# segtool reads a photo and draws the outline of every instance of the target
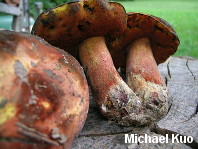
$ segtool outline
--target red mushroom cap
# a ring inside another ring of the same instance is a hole
[[[116,67],[121,67],[125,68],[126,64],[127,51],[127,47],[134,41],[141,38],[146,37],[150,39],[153,54],[157,64],[164,62],[167,58],[175,53],[177,49],[180,42],[176,33],[169,23],[162,19],[154,16],[142,13],[132,12],[128,13],[127,12],[128,16],[127,27],[124,33],[117,38],[112,40],[107,41],[109,49]]]
[[[50,148],[69,148],[75,136],[78,135],[84,124],[87,115],[89,102],[89,95],[87,82],[83,70],[78,62],[69,54],[61,50],[50,45],[40,38],[32,35],[12,32],[10,31],[0,31],[0,113],[0,137],[4,139],[0,141],[1,148],[6,149],[14,146],[15,149],[22,148],[33,148],[37,149]]]

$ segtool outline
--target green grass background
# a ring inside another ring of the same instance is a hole
[[[169,22],[173,27],[177,33],[179,37],[180,41],[180,44],[178,50],[175,55],[176,56],[189,56],[194,58],[198,58],[198,0],[136,0],[134,1],[117,1],[120,3],[124,6],[127,12],[141,12],[151,14],[162,18]]]

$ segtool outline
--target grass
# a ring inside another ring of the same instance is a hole
[[[178,50],[175,55],[176,56],[189,56],[194,58],[198,58],[198,5],[198,1],[196,0],[136,0],[134,1],[120,1],[120,2],[125,8],[127,12],[141,12],[151,14],[162,18],[169,22],[173,27],[177,33],[179,37],[180,41],[180,44]]]

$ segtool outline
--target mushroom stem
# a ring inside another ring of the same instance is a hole
[[[111,119],[117,120],[119,124],[123,125],[140,124],[144,123],[143,117],[141,114],[142,107],[141,103],[138,98],[134,93],[122,79],[115,68],[110,54],[105,43],[104,37],[91,37],[82,42],[79,48],[79,57],[84,68],[91,85],[93,92],[94,98],[96,102],[99,106],[103,115],[104,115]]]
[[[148,38],[142,38],[133,42],[128,48],[128,52],[126,68],[126,77],[128,86],[135,92],[138,97],[142,99],[144,105],[147,111],[148,115],[150,115],[155,119],[156,119],[166,114],[167,110],[168,110],[168,106],[167,89],[160,73],[157,66],[155,59],[154,59],[152,51],[149,40]]]

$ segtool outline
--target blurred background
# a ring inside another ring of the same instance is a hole
[[[195,58],[198,58],[198,0],[118,0],[120,1],[114,0],[122,4],[125,8],[127,12],[138,12],[147,13],[164,19],[170,23],[173,27],[177,33],[180,39],[180,45],[178,50],[174,56],[187,56]],[[5,29],[30,32],[32,26],[39,14],[43,11],[58,5],[70,1],[68,0],[11,0],[0,0],[0,29]],[[20,8],[18,12],[15,8]]]

